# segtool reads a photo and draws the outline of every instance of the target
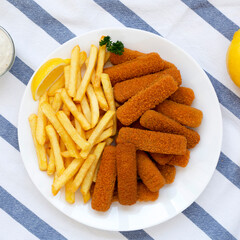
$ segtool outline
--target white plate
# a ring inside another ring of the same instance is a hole
[[[203,111],[203,120],[201,125],[197,130],[201,137],[201,141],[191,152],[190,162],[186,168],[177,168],[177,173],[174,183],[163,187],[160,191],[159,199],[154,202],[138,203],[132,206],[126,207],[114,202],[108,212],[104,213],[100,213],[92,210],[90,203],[84,205],[79,192],[77,194],[76,203],[72,205],[68,204],[65,199],[63,190],[54,198],[51,192],[52,177],[49,177],[46,173],[39,170],[35,151],[28,122],[28,116],[32,113],[37,113],[37,107],[38,103],[33,101],[30,90],[31,80],[28,85],[22,100],[19,116],[18,129],[19,144],[24,165],[31,179],[35,185],[47,200],[57,208],[68,216],[83,224],[100,229],[118,231],[127,231],[145,228],[159,224],[177,215],[189,206],[201,194],[208,183],[215,169],[219,157],[222,137],[222,121],[220,109],[217,97],[213,88],[206,74],[193,58],[178,47],[169,41],[151,33],[139,30],[125,28],[123,29],[103,29],[87,33],[71,40],[62,45],[45,59],[44,62],[51,58],[58,57],[69,58],[71,50],[75,45],[79,44],[81,49],[89,53],[90,45],[94,44],[98,47],[98,41],[102,35],[110,35],[114,41],[121,40],[127,48],[134,49],[144,52],[158,52],[162,58],[175,64],[181,72],[184,86],[192,88],[195,93],[195,100],[193,106]]]

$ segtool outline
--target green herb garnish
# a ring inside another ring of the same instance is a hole
[[[109,36],[105,36],[104,39],[99,42],[100,47],[101,46],[106,45],[108,51],[114,53],[118,55],[122,55],[124,51],[124,46],[122,42],[121,41],[113,42],[111,41],[111,37]]]

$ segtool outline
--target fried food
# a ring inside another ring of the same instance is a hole
[[[176,134],[185,136],[187,140],[187,149],[192,148],[196,146],[200,140],[200,136],[196,131],[186,128],[188,127],[183,126],[179,123],[172,119],[160,113],[153,110],[148,110],[141,116],[140,120],[140,124],[144,127],[151,130],[163,132]]]
[[[125,205],[131,205],[137,202],[137,171],[136,150],[134,144],[130,143],[121,143],[116,145],[116,151],[117,170],[118,192],[118,199],[120,204]]]
[[[110,60],[113,65],[121,64],[121,63],[132,60],[140,56],[144,55],[145,54],[138,51],[136,51],[126,48],[124,48],[124,51],[122,55],[118,55],[113,53],[110,54]]]
[[[119,82],[136,77],[138,77],[149,74],[153,73],[158,72],[163,69],[164,65],[164,60],[160,57],[158,53],[151,53],[136,58],[136,59],[129,61],[107,68],[104,69],[104,73],[108,74],[111,80],[113,86],[118,82]]]
[[[142,182],[138,182],[138,201],[154,201],[158,199],[159,194],[158,190],[157,192],[151,192]]]
[[[174,69],[170,71],[168,69],[153,74],[145,75],[144,76],[131,79],[121,82],[117,83],[114,87],[114,95],[116,100],[121,103],[125,102],[127,100],[138,93],[139,91],[143,90],[148,87],[156,81],[161,78],[161,80],[164,76],[168,75],[172,76],[179,86],[181,83],[181,76],[179,70],[175,69]]]
[[[203,116],[203,112],[195,108],[182,104],[177,103],[170,100],[165,100],[165,101],[161,103],[156,107],[156,111],[157,111],[165,115],[186,126],[191,127],[196,127],[200,126]]]
[[[101,211],[107,211],[110,207],[112,201],[114,188],[115,184],[117,171],[116,168],[116,147],[112,146],[107,146],[104,150],[101,161],[100,168],[98,172],[96,183],[94,188],[94,192],[93,192],[91,205],[94,210]]]
[[[169,98],[171,100],[178,103],[183,104],[190,106],[191,106],[192,103],[195,97],[194,92],[191,88],[183,87],[179,87],[176,92],[172,94]]]
[[[138,174],[141,179],[143,182],[151,192],[156,192],[165,185],[165,180],[164,178],[156,166],[151,160],[145,152],[141,151],[137,151],[137,168]]]
[[[167,165],[161,165],[157,164],[157,167],[161,173],[165,180],[166,184],[170,184],[174,182],[175,177],[176,173],[176,169],[175,166],[170,165],[166,164]]]
[[[162,102],[178,89],[176,88],[178,88],[177,84],[171,76],[165,76],[164,81],[163,80],[159,80],[154,83],[147,88],[141,91],[130,99],[117,109],[117,117],[121,123],[127,126],[134,122],[135,121],[146,111],[153,108],[158,104]]]
[[[154,153],[150,153],[150,155],[154,161],[156,161],[158,164],[163,165],[167,164],[172,158],[173,155],[167,154]]]
[[[182,167],[186,167],[189,161],[190,157],[190,152],[191,151],[187,150],[185,155],[173,155],[172,158],[168,163],[169,165],[173,165]]]
[[[127,127],[124,127],[120,129],[116,142],[118,143],[116,144],[122,143],[129,142],[134,144],[138,150],[141,150],[154,153],[184,155],[186,152],[187,139],[183,136],[172,134],[158,132],[138,129],[131,128]]]

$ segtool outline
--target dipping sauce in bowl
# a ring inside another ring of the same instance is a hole
[[[12,67],[15,57],[15,49],[13,41],[11,37],[5,29],[0,26],[0,76],[1,76],[5,73]]]

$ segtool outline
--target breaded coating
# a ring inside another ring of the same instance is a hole
[[[138,51],[136,51],[126,48],[124,48],[124,51],[122,55],[120,55],[112,53],[110,55],[110,60],[113,65],[121,64],[121,63],[132,60],[140,56],[144,55],[145,54]]]
[[[130,143],[121,143],[116,145],[116,151],[117,169],[118,197],[119,203],[123,205],[131,205],[137,202],[137,171],[136,150],[134,144]]]
[[[114,87],[114,96],[117,101],[121,103],[125,102],[127,100],[138,93],[140,91],[145,89],[156,81],[161,78],[161,80],[164,76],[168,75],[172,76],[179,86],[181,83],[181,78],[179,70],[175,69],[174,71],[165,70],[152,74],[147,75],[140,77],[131,79],[121,82],[117,83]],[[175,78],[178,73],[180,77]]]
[[[106,72],[109,76],[113,86],[118,82],[119,82],[136,77],[138,77],[149,74],[153,73],[158,72],[163,69],[164,65],[164,60],[156,53],[150,53],[136,58],[130,61],[125,62],[121,64],[115,65],[111,67],[103,69],[105,74]]]
[[[144,127],[151,130],[163,132],[176,134],[185,136],[187,140],[187,147],[188,149],[192,148],[196,146],[200,140],[200,136],[196,131],[186,128],[188,127],[183,126],[179,123],[172,119],[160,113],[153,110],[148,110],[141,116],[140,120],[140,124]]]
[[[196,127],[200,126],[203,116],[203,112],[198,109],[182,104],[177,103],[169,100],[165,100],[165,101],[161,103],[156,107],[156,111],[157,111],[165,115],[186,126],[191,127]]]
[[[152,131],[137,129],[126,127],[124,127],[120,129],[117,139],[116,140],[117,144],[122,143],[129,142],[134,144],[138,150],[141,150],[153,153],[172,154],[180,155],[184,155],[186,152],[187,141],[185,137],[180,135],[171,134]]]
[[[195,97],[194,91],[190,88],[184,87],[179,87],[176,92],[172,94],[169,98],[171,100],[178,103],[183,104],[190,106],[191,106],[192,103]]]
[[[153,108],[157,105],[162,102],[178,89],[176,88],[178,88],[177,84],[172,77],[168,75],[167,77],[166,75],[164,81],[161,80],[157,81],[151,85],[147,88],[141,91],[134,96],[117,109],[117,117],[121,123],[127,126],[128,126],[134,122],[146,111]]]
[[[106,211],[110,208],[112,200],[113,194],[116,178],[117,171],[116,168],[116,147],[112,146],[108,146],[104,148],[103,155],[102,155],[100,167],[98,173],[97,178],[92,197],[92,201],[91,204],[93,209],[99,211]]]
[[[157,200],[159,195],[159,191],[155,192],[151,192],[143,183],[139,181],[138,184],[138,201],[153,201]]]
[[[188,149],[185,155],[173,155],[172,159],[168,162],[169,165],[173,165],[182,167],[186,167],[189,161],[190,157],[190,152]]]
[[[141,179],[148,189],[152,192],[156,192],[165,185],[165,180],[164,178],[156,166],[148,156],[145,152],[141,151],[137,151],[137,168],[138,174]]]
[[[164,63],[164,70],[167,69],[172,68],[176,68],[176,66],[172,63],[165,60]]]
[[[163,176],[166,182],[166,184],[170,184],[174,182],[175,177],[176,173],[176,169],[175,166],[170,165],[166,164],[167,165],[160,165],[158,164],[157,166],[159,170]]]
[[[150,155],[154,161],[156,161],[158,164],[163,165],[167,164],[172,158],[173,155],[169,154],[152,153],[151,153],[150,154]]]

